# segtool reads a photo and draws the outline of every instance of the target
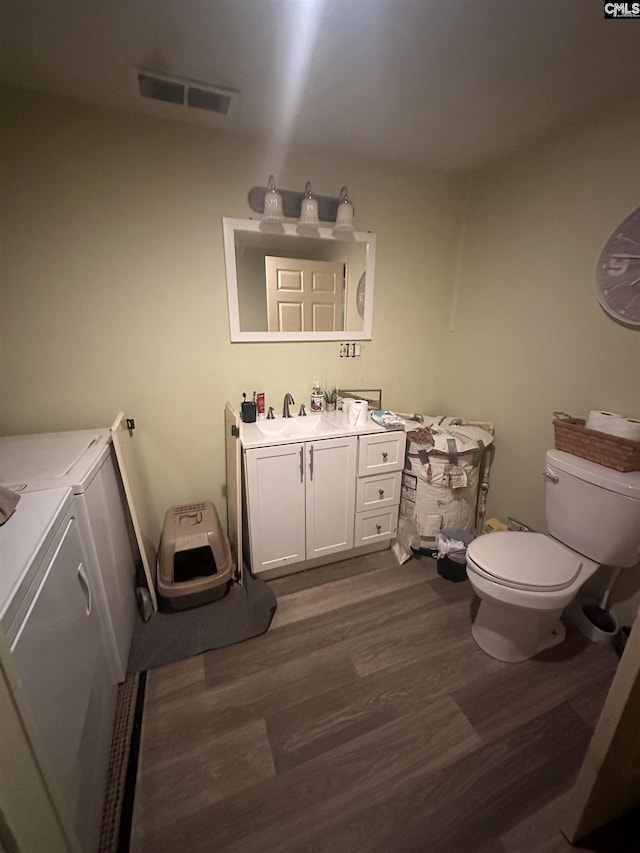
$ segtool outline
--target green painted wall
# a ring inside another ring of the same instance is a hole
[[[594,274],[600,251],[615,226],[640,205],[640,99],[635,100],[583,122],[473,176],[462,243],[462,263],[456,285],[453,327],[448,336],[446,370],[441,388],[443,407],[495,420],[497,453],[488,505],[488,513],[504,517],[508,514],[545,531],[542,472],[546,448],[553,446],[552,412],[561,410],[585,419],[591,409],[604,409],[640,417],[640,331],[619,326],[602,311],[596,298]],[[638,601],[639,571],[630,570],[621,577],[614,596],[632,603],[619,611],[627,623],[634,618]],[[603,585],[608,570],[601,570],[594,580],[595,588]]]
[[[315,150],[270,150],[259,142],[188,125],[85,106],[71,101],[8,89],[1,91],[4,155],[1,159],[3,257],[1,331],[3,340],[0,433],[9,434],[110,425],[119,409],[136,418],[138,450],[158,534],[167,507],[208,498],[223,507],[225,481],[223,418],[224,401],[240,402],[242,392],[265,391],[268,405],[280,408],[285,391],[307,404],[314,378],[341,387],[382,387],[385,405],[401,410],[439,411],[450,296],[465,183],[462,178]],[[285,163],[276,175],[279,186],[296,190],[311,180],[317,194],[336,195],[345,183],[356,207],[356,228],[378,234],[373,341],[365,342],[360,360],[340,360],[338,343],[230,344],[222,233],[222,216],[248,217],[247,192],[251,186],[264,184],[276,161]]]

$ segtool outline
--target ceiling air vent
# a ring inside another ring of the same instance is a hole
[[[230,112],[238,95],[235,91],[212,85],[189,80],[165,76],[146,71],[136,71],[138,91],[142,97],[227,116]]]
[[[181,105],[184,103],[185,86],[183,84],[139,73],[138,76],[139,90],[141,95],[145,97]]]

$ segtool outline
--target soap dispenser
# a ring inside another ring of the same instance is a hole
[[[311,396],[311,401],[310,406],[311,412],[324,412],[324,393],[318,381],[314,381]]]

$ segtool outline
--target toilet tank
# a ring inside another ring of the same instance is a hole
[[[559,450],[549,450],[546,455],[545,486],[545,511],[549,534],[574,550],[600,563],[620,567],[634,566],[640,558],[640,472],[622,473]]]

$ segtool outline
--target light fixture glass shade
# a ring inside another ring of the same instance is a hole
[[[264,206],[264,212],[262,218],[262,222],[273,223],[281,223],[284,219],[282,196],[277,192],[273,175],[270,175],[265,195]]]
[[[342,187],[340,193],[338,206],[337,208],[336,223],[334,227],[334,231],[341,232],[349,232],[354,230],[353,220],[354,210],[352,205],[348,197],[347,187]]]
[[[301,209],[297,231],[313,231],[317,229],[319,225],[318,206],[317,200],[313,197],[311,183],[307,182],[305,188],[305,193],[301,203]]]

